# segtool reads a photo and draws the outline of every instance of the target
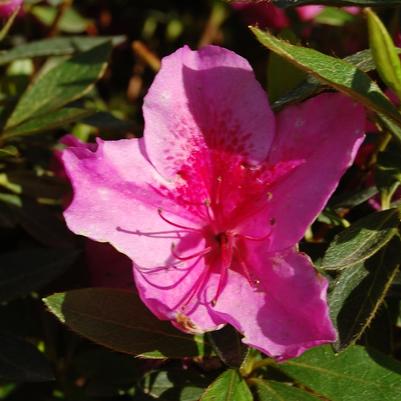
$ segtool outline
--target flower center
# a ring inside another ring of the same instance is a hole
[[[194,283],[190,290],[184,297],[181,302],[182,309],[185,309],[194,297],[198,296],[213,273],[219,273],[215,294],[210,302],[214,306],[224,289],[227,279],[229,270],[233,268],[234,263],[237,271],[246,277],[249,283],[253,288],[257,288],[259,281],[253,277],[247,262],[246,249],[245,241],[261,241],[269,237],[270,233],[260,237],[254,237],[243,234],[237,233],[233,230],[227,230],[217,231],[215,221],[211,218],[205,227],[201,228],[188,227],[174,222],[169,218],[165,216],[163,210],[159,209],[158,212],[160,217],[166,222],[174,227],[187,232],[194,232],[198,233],[204,237],[206,244],[203,249],[192,254],[181,255],[177,246],[173,243],[171,249],[172,256],[177,260],[177,265],[181,263],[188,262],[195,259],[195,263],[191,263],[185,270],[192,270],[203,258],[205,263],[205,267],[200,275]]]

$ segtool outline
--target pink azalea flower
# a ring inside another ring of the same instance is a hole
[[[136,285],[143,302],[161,319],[169,320],[180,329],[195,333],[218,329],[228,322],[244,335],[244,342],[279,360],[297,356],[308,348],[335,340],[336,335],[329,317],[326,299],[327,280],[315,271],[309,258],[297,251],[296,245],[335,189],[342,174],[352,161],[363,138],[364,114],[362,107],[340,94],[324,94],[285,110],[275,117],[270,109],[265,92],[256,80],[248,62],[231,51],[211,45],[196,52],[184,47],[165,58],[144,102],[145,138],[114,141],[97,140],[97,148],[72,147],[64,151],[63,160],[74,189],[74,200],[64,214],[71,230],[97,241],[108,242],[133,260]]]
[[[23,0],[0,0],[0,17],[10,17],[16,10],[22,6]]]
[[[254,3],[241,1],[238,1],[230,3],[233,8],[240,12],[242,17],[247,24],[256,25],[260,26],[261,28],[268,27],[274,29],[282,29],[289,26],[289,20],[284,10],[277,7],[270,2],[262,2]]]
[[[89,282],[91,286],[96,287],[130,289],[134,289],[132,269],[132,262],[128,257],[120,253],[108,243],[102,243],[86,239],[84,252],[86,265],[89,275]],[[56,176],[61,179],[66,180],[67,178],[62,158],[62,151],[55,149],[51,163],[51,169]],[[68,134],[61,138],[60,142],[66,146],[77,148],[83,148],[85,150],[89,148],[96,152],[97,147],[96,144],[87,144],[80,141],[72,134]],[[68,195],[63,200],[63,205],[67,207],[72,198]]]

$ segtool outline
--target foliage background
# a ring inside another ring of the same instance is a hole
[[[369,85],[375,80],[386,91],[386,60],[369,52],[360,53],[332,70],[332,61],[321,54],[343,58],[371,46],[365,17],[329,8],[313,20],[303,22],[292,8],[287,12],[292,28],[273,32],[291,43],[317,49],[320,53],[309,53],[260,31],[250,32],[241,14],[221,0],[115,0],[49,1],[26,1],[23,15],[18,15],[1,44],[0,69],[0,235],[0,399],[10,400],[193,400],[299,400],[398,400],[401,393],[401,326],[399,305],[401,284],[398,269],[401,258],[397,188],[401,179],[400,136],[400,114],[387,98],[378,102],[379,87],[366,91],[346,83],[360,69],[370,72]],[[100,289],[73,291],[81,288],[113,286],[124,281],[128,287],[126,260],[69,233],[62,220],[61,211],[68,202],[70,190],[57,159],[60,138],[68,132],[87,142],[98,136],[108,139],[142,136],[143,122],[141,112],[142,100],[159,66],[159,59],[186,43],[194,48],[211,43],[230,48],[250,60],[276,111],[287,103],[301,100],[332,86],[358,99],[370,109],[367,140],[353,167],[348,171],[334,197],[299,245],[332,280],[330,300],[332,315],[341,335],[335,347],[338,357],[329,346],[314,349],[298,359],[280,365],[240,345],[238,334],[229,329],[196,338],[178,334],[169,325],[153,318],[131,293]],[[400,32],[399,8],[391,7],[377,10],[393,38]],[[124,334],[114,326],[128,322],[128,343],[121,340]],[[71,328],[60,324],[47,307]],[[105,348],[85,338],[85,336],[110,347]],[[145,347],[138,347],[139,339],[148,341]],[[113,317],[115,325],[107,323],[107,316]],[[109,333],[108,340],[100,339],[103,332]],[[148,324],[145,335],[139,328]],[[389,210],[377,212],[379,205]]]

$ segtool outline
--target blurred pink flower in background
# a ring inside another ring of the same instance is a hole
[[[11,16],[16,10],[22,6],[23,0],[0,0],[0,17],[6,18]]]
[[[277,7],[270,2],[266,2],[248,3],[243,1],[239,1],[230,3],[235,10],[239,11],[246,24],[254,25],[258,25],[262,28],[267,27],[275,29],[281,29],[285,28],[289,26],[289,20],[284,10]]]
[[[304,6],[301,6],[296,8],[296,10],[301,20],[306,21],[312,20],[324,10],[325,6],[321,5],[308,5]],[[359,14],[361,10],[361,8],[352,6],[348,7],[343,7],[342,9],[350,14],[355,15]]]
[[[244,342],[279,360],[294,357],[311,347],[336,340],[336,333],[329,318],[326,298],[327,280],[316,272],[307,256],[297,251],[296,244],[324,206],[345,170],[352,162],[362,140],[365,117],[362,107],[340,94],[324,94],[298,105],[289,107],[274,117],[264,91],[256,80],[248,62],[231,51],[211,45],[196,52],[185,46],[166,58],[144,101],[145,138],[114,141],[98,140],[96,145],[69,147],[63,153],[63,161],[74,190],[74,198],[64,214],[70,230],[95,240],[109,243],[133,260],[136,284],[141,300],[161,319],[168,320],[185,332],[203,332],[217,329],[228,323],[244,335]]]

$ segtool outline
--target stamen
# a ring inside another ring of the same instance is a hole
[[[203,287],[209,276],[209,269],[205,266],[202,273],[201,274],[195,282],[194,284],[179,302],[174,308],[175,309],[180,306],[183,311],[190,303],[195,296],[197,296],[202,287]]]
[[[215,296],[211,302],[213,306],[216,304],[224,288],[226,282],[227,274],[232,262],[233,254],[233,235],[226,235],[226,241],[221,241],[221,268],[219,280],[217,290]]]
[[[220,203],[221,190],[222,178],[223,177],[219,176],[215,179],[217,180],[217,185],[215,195],[215,202],[213,202],[217,205],[221,204]]]
[[[175,249],[175,245],[173,244],[172,243],[171,252],[174,257],[175,258],[181,261],[185,261],[190,260],[196,257],[202,257],[206,255],[212,251],[212,247],[207,247],[204,249],[203,250],[191,255],[183,257],[176,254]]]
[[[237,248],[237,251],[236,256],[239,262],[241,269],[252,288],[257,288],[260,282],[261,281],[253,279],[251,274],[245,261],[242,257],[239,250]]]
[[[163,212],[161,208],[159,208],[158,211],[159,216],[167,223],[175,227],[189,231],[202,232],[202,230],[196,228],[184,226],[173,222],[169,220],[161,214]]]
[[[211,224],[214,220],[212,215],[213,211],[211,207],[211,204],[209,199],[206,199],[204,202],[204,203],[206,210],[206,214],[208,219]]]
[[[236,234],[236,236],[247,240],[256,241],[262,241],[270,237],[271,233],[272,232],[270,232],[265,235],[260,237],[255,237],[247,235],[241,234]]]

